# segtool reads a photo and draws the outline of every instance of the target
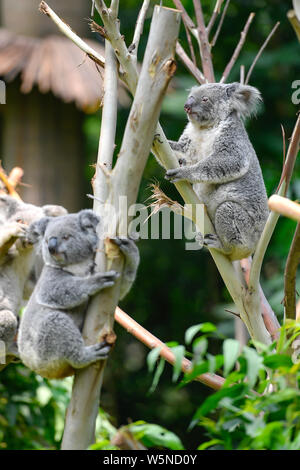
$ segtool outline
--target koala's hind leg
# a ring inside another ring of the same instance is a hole
[[[255,230],[254,220],[249,215],[245,209],[239,204],[235,202],[224,202],[216,210],[214,222],[216,233],[220,243],[220,247],[215,247],[229,256],[233,260],[241,259],[249,256],[254,250],[257,240],[257,234]]]
[[[17,332],[18,324],[18,320],[14,313],[9,310],[0,310],[0,341],[4,342],[6,349],[6,355],[11,355],[18,356],[17,346],[15,342],[15,337]]]
[[[80,331],[69,316],[61,312],[54,312],[46,316],[48,318],[40,325],[40,329],[38,337],[37,352],[41,363],[45,368],[45,362],[49,364],[49,368],[53,368],[53,364],[63,365],[65,363],[74,368],[82,368],[102,359],[106,359],[111,347],[104,343],[100,343],[89,346],[85,345]]]

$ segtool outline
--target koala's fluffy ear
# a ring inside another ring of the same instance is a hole
[[[97,226],[100,221],[100,218],[91,210],[87,209],[79,212],[78,215],[79,219],[79,223],[82,229],[85,230],[92,228],[95,230]]]
[[[27,241],[32,244],[36,243],[44,234],[48,224],[52,218],[48,217],[44,217],[31,224],[29,227],[27,235]]]
[[[243,85],[236,82],[226,86],[226,95],[231,99],[232,108],[236,110],[243,118],[248,117],[256,112],[258,106],[262,99],[261,95],[258,89],[248,85]]]
[[[42,208],[44,212],[45,216],[51,217],[55,217],[65,215],[67,214],[67,210],[62,206],[56,205],[44,205]]]

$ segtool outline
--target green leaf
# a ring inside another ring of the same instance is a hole
[[[198,420],[202,416],[206,415],[217,408],[220,402],[224,397],[233,399],[244,395],[244,393],[247,388],[244,384],[237,384],[227,388],[223,388],[219,390],[215,393],[207,398],[204,402],[198,409],[195,414],[193,418],[193,422]]]
[[[150,372],[153,372],[155,366],[158,358],[160,354],[161,348],[162,347],[156,347],[150,351],[147,357],[147,362],[148,368]]]
[[[206,442],[200,445],[197,449],[198,450],[206,450],[208,448],[217,444],[223,444],[223,441],[219,439],[213,439],[211,440]]]
[[[237,340],[231,339],[226,339],[223,344],[224,364],[224,375],[227,376],[228,374],[234,366],[236,362],[240,352],[240,344]]]
[[[173,450],[184,450],[182,443],[178,436],[164,428],[158,425],[149,423],[141,422],[136,422],[138,423],[133,423],[128,426],[129,431],[132,432],[135,438],[142,441],[143,444],[147,447],[164,447]]]
[[[175,357],[175,361],[172,379],[173,382],[177,381],[182,369],[182,363],[185,353],[185,347],[180,345],[172,348],[172,351]]]
[[[250,388],[254,387],[255,383],[256,383],[259,372],[262,366],[263,360],[261,356],[253,349],[246,346],[243,349],[243,353],[246,359],[247,363],[247,372],[248,384]]]
[[[150,388],[149,393],[153,393],[155,390],[159,382],[159,380],[161,376],[164,369],[165,363],[165,359],[162,358],[161,357],[157,367],[154,375],[152,384]]]
[[[185,335],[185,342],[186,344],[190,344],[197,333],[201,331],[203,333],[210,333],[216,331],[216,326],[211,323],[207,322],[192,326],[186,330]]]
[[[280,367],[290,368],[294,365],[293,364],[291,357],[287,355],[281,354],[273,354],[273,355],[265,357],[263,361],[264,365],[272,369],[276,369]]]

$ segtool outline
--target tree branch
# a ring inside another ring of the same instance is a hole
[[[220,13],[221,8],[224,0],[217,0],[214,8],[213,13],[208,24],[206,29],[207,35],[208,37],[209,35],[211,30],[216,20],[216,19]]]
[[[190,72],[199,83],[202,84],[206,83],[206,79],[202,73],[193,62],[186,53],[180,43],[177,40],[176,49],[176,53]]]
[[[226,80],[240,53],[243,46],[245,42],[248,31],[251,24],[254,18],[255,14],[256,13],[250,13],[250,14],[243,30],[241,33],[240,41],[239,41],[229,62],[225,68],[220,83],[225,83]]]
[[[245,84],[248,84],[253,70],[262,53],[266,47],[268,43],[280,24],[280,22],[277,22],[269,34],[259,50],[252,63],[250,67],[246,77]]]
[[[175,70],[173,58],[180,22],[180,17],[178,11],[157,7],[154,11],[148,42],[140,77],[125,131],[119,157],[110,177],[109,191],[107,199],[107,206],[113,208],[118,217],[117,224],[118,235],[127,236],[127,214],[120,211],[119,196],[127,196],[128,207],[135,202],[141,178],[149,153],[160,110],[162,99],[168,83]],[[68,430],[63,439],[63,449],[85,449],[93,442],[95,422],[98,410],[98,404],[103,376],[104,362],[97,364],[76,372],[72,397],[67,413],[66,426]],[[115,336],[112,330],[114,312],[118,302],[120,282],[117,282],[114,287],[105,290],[91,300],[87,317],[84,325],[83,336],[87,344],[92,344],[102,339],[109,339],[112,343]],[[111,260],[108,254],[108,267],[122,272],[123,258]],[[100,7],[100,14],[104,16],[110,24],[115,24],[110,16],[110,12],[105,8]],[[114,236],[116,227],[108,225],[108,237]],[[137,77],[128,77],[128,81],[133,87]],[[106,219],[110,223],[111,213],[107,212]],[[96,9],[102,3],[96,0]],[[145,100],[145,96],[151,96],[151,100]],[[127,49],[124,43],[123,51]],[[116,41],[120,39],[115,35]],[[133,64],[129,59],[128,63]]]
[[[284,287],[285,295],[284,299],[285,313],[285,319],[296,320],[296,274],[300,259],[300,222],[298,222],[293,239],[287,260],[285,269],[284,278]]]
[[[115,320],[132,335],[144,344],[151,349],[158,347],[160,348],[160,356],[164,358],[169,363],[173,365],[175,364],[176,360],[175,356],[171,349],[168,347],[160,340],[140,325],[117,306],[115,313]],[[196,377],[195,380],[204,384],[215,390],[220,389],[225,380],[221,377],[215,374],[206,373]],[[182,371],[185,372],[191,371],[192,367],[192,363],[188,359],[184,358],[182,362]]]
[[[217,40],[222,27],[230,1],[231,0],[226,0],[225,6],[224,6],[220,20],[216,31],[211,42],[211,48],[215,46]]]
[[[209,45],[207,32],[205,26],[202,8],[200,0],[193,0],[194,7],[197,21],[197,27],[199,42],[200,52],[202,64],[203,73],[208,82],[215,82],[214,72],[212,63],[212,59]]]
[[[268,201],[269,207],[271,210],[279,214],[283,215],[299,222],[300,220],[300,207],[299,203],[292,201],[287,198],[277,195],[272,195]]]
[[[62,20],[59,17],[48,5],[45,1],[42,1],[39,7],[40,11],[50,17],[53,22],[55,23],[62,33],[70,39],[94,61],[99,65],[103,67],[105,63],[105,58],[86,43],[71,29],[69,25],[68,25]]]
[[[129,49],[133,57],[135,62],[137,63],[137,56],[140,39],[141,36],[143,32],[144,24],[147,12],[149,7],[150,1],[151,0],[144,0],[138,16],[134,33],[133,41],[129,47]]]

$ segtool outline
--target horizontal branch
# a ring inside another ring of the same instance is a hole
[[[277,195],[272,195],[269,200],[268,202],[269,208],[273,211],[297,221],[300,221],[300,204],[297,203],[292,201],[287,198]]]
[[[164,358],[169,363],[173,366],[176,362],[176,358],[171,349],[160,340],[134,320],[117,306],[115,313],[115,320],[132,335],[144,344],[151,349],[158,347],[160,348],[160,356]],[[194,379],[206,385],[215,390],[221,389],[225,379],[215,374],[206,373],[198,376]],[[192,368],[192,362],[185,358],[182,361],[181,368],[183,372],[191,372]]]

